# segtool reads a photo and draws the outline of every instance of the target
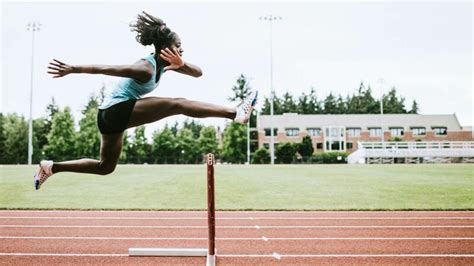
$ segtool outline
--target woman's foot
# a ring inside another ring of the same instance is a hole
[[[41,161],[36,172],[34,176],[34,181],[35,189],[38,190],[45,181],[53,174],[52,171],[53,161],[50,161],[45,160]]]
[[[246,124],[248,121],[255,106],[257,102],[258,96],[258,91],[252,91],[248,97],[239,105],[236,108],[236,116],[234,119],[235,122],[242,124]]]

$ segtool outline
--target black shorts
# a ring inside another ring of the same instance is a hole
[[[99,130],[102,134],[111,134],[120,133],[124,132],[127,127],[129,121],[134,107],[136,102],[135,98],[113,105],[108,108],[103,110],[99,110],[97,117],[97,122]]]

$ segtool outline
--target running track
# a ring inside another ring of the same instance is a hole
[[[216,212],[216,234],[217,264],[259,265],[296,264],[431,264],[474,265],[474,212],[419,212]],[[128,257],[128,247],[160,247],[207,248],[207,212],[181,212],[83,211],[0,211],[0,264],[24,265],[53,264],[168,265],[172,264],[205,265],[205,258]]]

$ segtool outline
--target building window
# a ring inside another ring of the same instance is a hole
[[[319,136],[317,137],[321,136],[321,129],[319,128],[307,128],[307,134],[310,136]]]
[[[330,151],[342,151],[344,146],[344,141],[326,141],[326,149]]]
[[[361,128],[347,128],[347,133],[349,137],[360,137],[361,132]]]
[[[380,137],[382,136],[382,132],[381,128],[369,128],[369,133],[371,137]]]
[[[353,143],[352,142],[348,142],[346,143],[347,147],[346,145],[347,150],[349,150],[353,149]]]
[[[297,128],[286,128],[286,136],[292,137],[299,136],[299,129]]]
[[[316,149],[318,150],[322,150],[323,148],[323,143],[321,142],[317,142],[316,145]]]
[[[342,137],[344,136],[343,131],[343,129],[338,127],[333,127],[329,128],[326,128],[326,137]]]
[[[426,131],[425,127],[412,127],[411,130],[412,130],[412,134],[415,136],[419,136],[426,135]]]
[[[447,128],[445,127],[433,127],[432,129],[434,133],[434,135],[439,136],[443,136],[447,135]]]
[[[391,137],[392,136],[403,136],[404,134],[404,129],[401,127],[394,127],[390,128]]]
[[[271,136],[271,130],[272,129],[268,128],[263,129],[265,130],[265,136]],[[273,132],[274,134],[272,135],[277,136],[278,129],[277,128],[273,128]]]

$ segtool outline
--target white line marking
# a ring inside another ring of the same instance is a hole
[[[271,216],[267,217],[217,217],[218,220],[293,220],[474,220],[474,217],[455,216],[451,217],[386,217],[286,217]],[[18,216],[0,216],[0,219],[37,219],[56,220],[54,219],[63,220],[133,220],[207,220],[207,217],[140,217],[118,216],[108,216],[104,217],[88,216]]]
[[[278,255],[282,257],[299,258],[315,258],[338,257],[344,257],[342,258],[349,257],[474,257],[474,254],[287,254],[289,255],[283,254]],[[219,257],[243,257],[256,258],[254,257],[261,258],[273,258],[273,255],[257,254],[220,254]]]
[[[256,241],[261,240],[265,241],[274,240],[284,241],[305,240],[380,240],[384,241],[391,240],[436,240],[434,241],[443,240],[474,240],[474,237],[328,237],[288,238],[282,237],[270,238],[264,237],[258,238],[234,238],[230,237],[222,238],[216,238],[216,240],[224,241],[231,240]],[[200,240],[208,240],[207,237],[196,238],[188,237],[96,237],[98,236],[91,237],[57,236],[0,236],[0,239],[30,239],[53,240]]]
[[[474,228],[474,225],[430,225],[426,226],[422,225],[412,225],[406,226],[400,225],[362,226],[261,226],[255,225],[257,226],[216,226],[216,228],[227,229],[297,229],[344,229],[372,229],[395,228],[463,228]],[[184,225],[180,226],[144,226],[122,225],[18,225],[10,224],[8,225],[0,225],[0,228],[125,228],[148,229],[207,229],[209,226],[188,226]]]
[[[272,258],[273,257],[278,260],[282,260],[281,259],[282,256],[279,254],[275,252],[272,254]]]
[[[277,254],[282,257],[299,258],[314,258],[337,257],[461,257],[474,257],[474,254],[287,254],[289,255],[281,254]],[[77,254],[69,253],[0,253],[0,256],[53,256],[76,257],[127,257],[130,255],[127,253],[115,253],[110,254],[88,253],[81,253]],[[218,257],[244,257],[253,258],[257,257],[264,258],[274,258],[274,255],[260,254],[219,254]]]

